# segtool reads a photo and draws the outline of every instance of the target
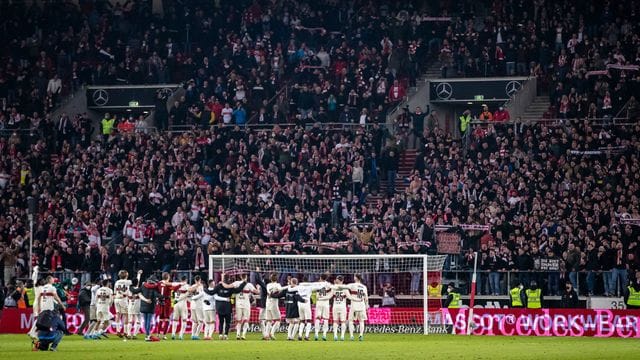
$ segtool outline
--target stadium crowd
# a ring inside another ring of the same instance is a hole
[[[638,127],[597,126],[578,120],[513,127],[489,126],[475,132],[469,150],[418,111],[409,114],[422,143],[416,162],[405,193],[381,188],[381,180],[397,171],[398,157],[407,143],[386,141],[393,135],[382,126],[387,108],[401,101],[429,57],[462,47],[458,29],[474,23],[472,7],[422,13],[409,7],[351,7],[341,2],[257,2],[240,12],[243,2],[225,3],[212,14],[199,7],[171,8],[163,21],[152,21],[149,9],[129,3],[105,10],[96,7],[27,9],[3,3],[2,13],[11,15],[5,28],[14,42],[2,52],[7,61],[0,72],[1,128],[33,130],[27,135],[16,133],[0,138],[0,255],[5,283],[27,275],[29,234],[26,204],[28,195],[39,199],[34,234],[34,264],[58,273],[86,272],[88,278],[121,270],[203,272],[208,265],[207,256],[224,252],[260,254],[335,253],[435,253],[434,225],[491,224],[490,233],[463,232],[465,248],[481,251],[481,294],[507,294],[506,270],[520,270],[519,281],[538,279],[548,294],[557,296],[561,279],[568,279],[585,294],[617,294],[640,269],[637,229],[619,222],[624,213],[638,219]],[[627,1],[624,13],[608,3],[602,5],[608,17],[589,19],[589,27],[580,32],[591,10],[573,6],[575,2],[535,2],[541,6],[524,11],[517,2],[493,2],[497,9],[470,43],[536,46],[523,61],[516,60],[515,71],[522,74],[522,61],[547,83],[558,114],[568,119],[589,117],[581,102],[595,103],[602,115],[614,115],[607,104],[620,108],[637,91],[638,37],[631,19],[637,6]],[[159,125],[205,124],[189,132],[121,132],[93,138],[94,126],[85,114],[54,119],[49,114],[65,90],[71,92],[81,84],[118,83],[185,82],[186,96],[159,118]],[[268,101],[282,83],[290,86],[290,100],[274,108]],[[267,130],[245,126],[254,110],[256,123],[297,123]],[[513,66],[498,57],[488,75],[511,74]],[[559,270],[542,272],[536,267],[541,259],[558,259]],[[331,121],[363,125],[329,130],[317,123]],[[535,14],[533,21],[519,26],[518,14]],[[367,194],[387,193],[378,203],[367,203]],[[462,20],[440,21],[453,11],[463,14]],[[637,121],[637,103],[631,100],[628,115]],[[176,41],[185,29],[195,41]],[[565,97],[578,105],[564,112]],[[455,263],[467,266],[467,251]],[[32,21],[12,27],[22,17]],[[33,29],[58,29],[44,34]]]

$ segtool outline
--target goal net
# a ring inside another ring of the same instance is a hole
[[[276,255],[272,256],[252,255],[210,255],[209,260],[209,278],[219,281],[222,275],[231,276],[249,273],[249,280],[255,284],[256,270],[259,270],[264,279],[274,273],[278,275],[279,284],[286,285],[288,277],[294,277],[303,282],[314,282],[320,279],[321,274],[328,274],[331,284],[339,274],[343,277],[345,283],[351,283],[355,274],[361,275],[369,293],[369,305],[367,325],[367,331],[375,333],[420,333],[441,332],[441,320],[442,270],[447,255]],[[251,324],[258,324],[258,310],[252,311]],[[312,305],[316,297],[312,295]]]

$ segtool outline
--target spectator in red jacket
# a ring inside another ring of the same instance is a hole
[[[499,109],[494,112],[493,119],[496,122],[505,122],[510,120],[510,115],[508,111],[509,110],[504,109],[504,107],[500,106]]]
[[[389,93],[389,102],[391,103],[395,103],[399,102],[403,100],[406,94],[404,87],[400,84],[398,80],[394,80],[393,84],[390,88]]]

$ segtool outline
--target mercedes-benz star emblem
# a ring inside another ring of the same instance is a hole
[[[173,90],[170,88],[162,88],[157,91],[165,97],[171,97],[173,94]]]
[[[107,91],[103,89],[97,89],[99,90],[95,90],[92,96],[93,101],[96,106],[103,106],[107,104],[109,100],[109,95]]]
[[[512,81],[508,82],[505,88],[506,95],[510,98],[510,97],[514,96],[517,92],[521,90],[522,86],[521,82],[515,81]]]
[[[442,100],[446,100],[450,98],[452,95],[452,87],[449,83],[445,82],[441,83],[439,83],[436,87],[436,94],[438,98]]]

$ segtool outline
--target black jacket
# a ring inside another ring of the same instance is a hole
[[[216,295],[221,298],[229,299],[234,294],[242,292],[247,283],[246,281],[235,288],[226,288],[219,282],[213,290],[203,289],[205,293],[212,296]],[[232,310],[230,301],[223,301],[216,299],[216,313],[223,315],[230,314]]]
[[[131,287],[130,290],[132,294],[140,294],[151,301],[151,304],[144,301],[140,301],[140,313],[155,313],[155,306],[160,296],[156,288],[149,288],[144,285],[140,287]]]
[[[78,299],[78,306],[81,308],[85,307],[90,306],[91,300],[91,288],[83,287],[80,291]]]
[[[286,315],[285,317],[288,319],[296,319],[300,317],[299,312],[298,303],[304,303],[306,302],[298,293],[297,289],[290,289],[290,288],[271,295],[274,298],[285,298],[284,303],[285,303]]]
[[[562,308],[578,308],[579,306],[579,302],[578,295],[574,288],[569,291],[565,290],[562,295],[561,300],[561,304]]]
[[[257,301],[257,307],[262,309],[266,308],[267,290],[266,285],[260,273],[256,273],[256,282],[260,289],[260,297]]]

